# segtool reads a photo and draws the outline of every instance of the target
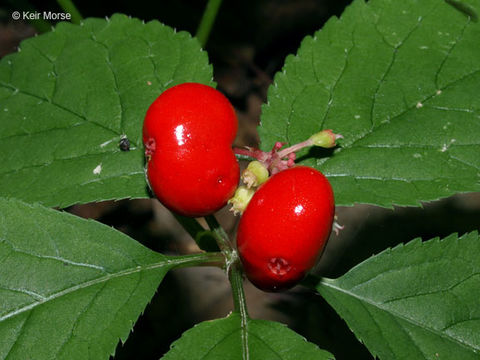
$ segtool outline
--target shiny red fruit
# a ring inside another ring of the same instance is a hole
[[[212,87],[196,83],[185,83],[173,87],[165,91],[152,103],[146,114],[143,127],[143,139],[147,161],[147,175],[150,186],[155,195],[166,207],[175,212],[187,216],[203,216],[213,213],[225,205],[229,198],[233,195],[239,180],[239,166],[231,147],[237,132],[238,123],[234,109],[226,97]]]
[[[254,285],[263,290],[270,291],[276,291],[289,288],[297,284],[314,265],[325,245],[331,232],[335,209],[333,192],[330,184],[324,175],[315,169],[303,166],[297,166],[280,172],[272,176],[257,191],[249,203],[240,221],[237,236],[237,247],[247,277]]]

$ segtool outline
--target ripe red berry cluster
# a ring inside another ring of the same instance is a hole
[[[332,188],[325,176],[315,169],[294,164],[295,154],[300,148],[313,145],[332,147],[339,136],[326,129],[303,142],[282,150],[283,144],[277,143],[272,151],[268,153],[250,149],[235,149],[237,154],[247,154],[259,160],[251,163],[242,177],[248,187],[240,186],[233,200],[235,212],[243,212],[239,225],[237,237],[237,249],[246,274],[252,283],[263,290],[276,291],[288,288],[299,282],[313,265],[324,247],[331,231],[334,217],[334,200]],[[146,160],[146,172],[149,185],[158,199],[171,210],[182,215],[195,217],[209,215],[223,207],[232,198],[239,181],[239,166],[232,148],[237,129],[237,119],[233,108],[227,99],[218,91],[208,86],[195,83],[185,83],[166,90],[152,103],[146,114],[143,130]],[[236,202],[244,203],[240,207]]]
[[[173,87],[163,92],[152,104],[147,111],[143,128],[143,138],[147,163],[147,175],[150,187],[156,196],[167,208],[181,215],[198,217],[208,215],[222,208],[233,194],[239,182],[239,166],[232,149],[232,144],[236,135],[238,124],[234,109],[226,97],[212,87],[196,83],[185,83]]]

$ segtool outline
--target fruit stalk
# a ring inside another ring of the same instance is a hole
[[[75,24],[80,24],[80,22],[84,19],[75,5],[72,0],[57,0],[57,2],[63,10],[71,15],[71,22]]]
[[[225,256],[227,261],[227,268],[228,270],[229,262],[230,258],[233,251],[233,247],[228,236],[222,226],[218,222],[214,215],[207,215],[205,219],[210,229],[214,234],[219,248]]]
[[[239,148],[234,148],[233,150],[235,155],[240,158],[254,159],[261,163],[269,172],[272,175],[286,169],[293,167],[295,164],[296,156],[296,152],[308,147],[315,146],[325,148],[332,148],[337,146],[336,140],[344,137],[342,135],[333,133],[331,129],[326,129],[312,135],[309,139],[282,149],[282,147],[286,144],[281,142],[276,142],[270,152],[265,152],[251,147]]]
[[[204,49],[207,42],[212,28],[217,14],[220,6],[221,6],[222,0],[209,0],[206,7],[196,33],[196,36],[200,43]]]
[[[243,286],[243,278],[242,271],[238,254],[232,245],[226,232],[213,215],[205,216],[207,223],[217,239],[217,243],[225,257],[226,269],[231,286],[234,305],[234,310],[240,314],[242,319],[242,324],[247,324],[248,315],[246,303]]]
[[[241,268],[238,257],[230,268],[229,274],[228,274],[232,290],[233,299],[234,305],[234,310],[240,314],[242,318],[242,323],[248,319],[248,315],[246,303],[243,286],[243,277]]]

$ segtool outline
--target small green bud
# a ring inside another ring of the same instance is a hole
[[[252,189],[250,189],[245,186],[239,186],[236,191],[234,195],[228,202],[228,203],[232,205],[231,211],[233,211],[235,215],[243,213],[254,194],[256,192]]]
[[[247,188],[256,187],[264,183],[269,177],[269,173],[265,165],[260,162],[255,160],[249,163],[247,167],[242,174],[242,178],[243,182],[247,185]]]
[[[336,146],[336,140],[340,138],[343,138],[343,136],[339,134],[334,134],[332,130],[328,129],[327,130],[323,130],[311,136],[309,140],[312,141],[313,145],[325,148],[331,148]]]

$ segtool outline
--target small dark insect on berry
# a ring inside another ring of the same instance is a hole
[[[120,139],[119,146],[121,151],[129,151],[130,149],[130,143],[127,137],[123,137]]]

